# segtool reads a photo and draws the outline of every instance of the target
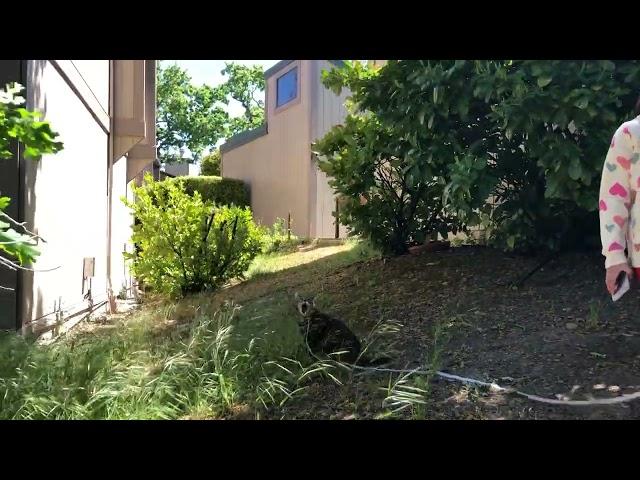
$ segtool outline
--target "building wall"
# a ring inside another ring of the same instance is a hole
[[[184,162],[183,163],[169,164],[165,165],[164,169],[167,174],[174,176],[198,176],[200,173],[200,165],[196,164]]]
[[[241,179],[250,185],[254,216],[264,224],[272,224],[277,217],[286,218],[290,210],[292,217],[292,229],[297,236],[331,238],[335,237],[335,197],[328,183],[326,175],[318,169],[310,149],[311,142],[324,135],[329,129],[343,120],[347,114],[344,105],[348,90],[337,96],[321,85],[321,70],[333,68],[329,61],[299,60],[291,63],[267,79],[266,92],[268,133],[222,154],[222,174],[226,177]],[[275,108],[275,91],[277,78],[296,65],[300,68],[301,101],[278,112]],[[346,236],[347,230],[340,226],[340,237]]]
[[[296,236],[306,237],[311,236],[309,192],[311,162],[310,145],[310,121],[312,61],[298,60],[291,63],[266,80],[266,101],[268,133],[247,143],[222,154],[222,173],[224,177],[241,179],[250,186],[252,207],[256,220],[266,225],[272,225],[278,217],[286,219],[290,211],[292,220],[292,230]],[[275,106],[276,98],[276,79],[288,70],[297,66],[299,70],[299,97],[276,112]]]
[[[100,107],[108,112],[109,84],[109,61],[73,61],[81,74],[74,82],[85,82],[83,86],[68,80],[48,61],[28,61],[27,106],[41,111],[64,143],[64,150],[54,155],[45,155],[37,162],[25,161],[24,219],[29,227],[46,239],[40,246],[42,253],[33,268],[40,269],[59,268],[46,272],[25,273],[22,294],[22,323],[27,325],[27,330],[37,330],[55,317],[53,305],[60,301],[65,315],[86,307],[82,289],[83,257],[95,257],[95,275],[91,282],[95,303],[105,299],[106,286],[108,134],[95,118],[77,91],[90,92],[100,103]]]
[[[133,196],[131,186],[133,182],[127,183],[127,158],[121,158],[114,164],[113,169],[112,219],[111,244],[111,284],[114,294],[118,294],[123,287],[127,289],[131,289],[131,277],[128,271],[126,263],[124,259],[123,252],[133,252],[133,247],[130,241],[133,218],[130,211],[122,201],[122,196],[132,202]]]
[[[8,213],[45,239],[39,246],[41,254],[33,267],[35,272],[6,272],[0,268],[0,285],[12,287],[15,291],[0,290],[0,329],[22,327],[24,332],[41,333],[56,321],[57,311],[61,311],[63,321],[87,311],[91,304],[85,295],[91,287],[93,310],[105,309],[109,284],[116,295],[123,287],[130,288],[131,279],[126,267],[122,251],[132,251],[130,241],[132,220],[130,212],[120,199],[133,197],[131,188],[137,173],[155,160],[155,60],[29,60],[25,61],[0,61],[0,82],[18,81],[26,87],[26,108],[40,112],[45,120],[49,121],[64,145],[63,151],[35,160],[21,158],[17,143],[14,158],[8,160],[0,178],[0,190],[14,200]],[[92,282],[83,282],[84,258],[95,258]]]
[[[334,126],[342,123],[347,115],[347,111],[345,107],[345,102],[350,93],[346,88],[338,96],[324,86],[321,81],[321,74],[323,70],[329,70],[335,66],[326,60],[313,62],[314,74],[311,115],[311,138],[313,142],[321,138]],[[335,238],[335,220],[334,213],[336,209],[335,194],[329,185],[327,175],[318,169],[314,161],[311,171],[311,191],[312,205],[311,210],[312,236],[322,238]],[[346,237],[347,231],[342,224],[339,229],[339,237]]]

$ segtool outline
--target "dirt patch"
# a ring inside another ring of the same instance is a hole
[[[604,290],[603,262],[598,254],[567,254],[551,262],[517,289],[507,286],[535,266],[541,260],[506,255],[487,248],[467,247],[443,251],[359,263],[307,284],[307,290],[322,286],[323,307],[347,321],[363,336],[377,322],[399,322],[403,326],[386,347],[393,352],[395,368],[412,368],[432,362],[434,353],[439,353],[438,367],[444,371],[512,387],[534,394],[551,398],[577,399],[610,397],[640,390],[640,296],[636,289],[614,305]],[[423,418],[524,419],[628,419],[640,417],[640,400],[614,406],[576,407],[546,405],[510,395],[497,395],[454,383],[433,379],[429,384]],[[311,386],[303,396],[290,402],[280,411],[271,413],[274,418],[379,418],[384,415],[383,401],[388,395],[388,385],[398,376],[382,374],[353,379],[342,386],[326,383]],[[399,415],[410,417],[409,408]]]

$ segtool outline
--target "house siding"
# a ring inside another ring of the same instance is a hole
[[[335,199],[324,174],[318,170],[311,152],[311,142],[325,133],[334,125],[344,119],[346,112],[343,104],[348,92],[338,97],[323,87],[320,81],[321,70],[330,68],[340,61],[297,60],[280,62],[266,72],[266,126],[234,137],[221,147],[223,176],[244,180],[250,186],[252,207],[256,219],[264,224],[271,225],[278,217],[286,218],[290,211],[292,218],[292,230],[297,236],[334,238],[335,234]],[[275,106],[276,98],[275,92],[277,78],[295,66],[299,67],[299,99],[277,110]],[[346,236],[346,230],[342,227],[339,235]]]
[[[106,290],[107,188],[108,136],[70,84],[49,61],[28,61],[27,108],[40,110],[64,143],[64,149],[56,154],[43,156],[38,162],[24,161],[26,185],[23,195],[24,218],[28,226],[44,237],[47,242],[40,245],[41,255],[35,265],[36,270],[60,267],[54,271],[24,273],[21,322],[27,330],[36,332],[55,317],[54,305],[60,301],[63,312],[70,314],[76,309],[86,308],[82,290],[83,257],[95,257],[95,277],[91,280],[95,303],[104,300]],[[109,94],[109,83],[105,82],[88,87],[99,98]],[[107,70],[107,79],[109,61],[104,59]]]
[[[345,102],[350,93],[346,88],[338,96],[323,86],[321,79],[322,70],[329,70],[336,65],[332,62],[326,60],[314,62],[314,66],[317,71],[313,77],[314,101],[314,106],[311,110],[311,124],[312,128],[311,137],[313,142],[321,138],[334,126],[342,123],[348,114],[345,106]],[[313,236],[321,238],[331,238],[335,236],[335,220],[334,213],[336,208],[334,192],[329,185],[327,175],[318,169],[314,161],[314,167],[312,171],[312,182],[315,183],[313,222],[312,228],[314,232]],[[346,227],[340,225],[339,237],[345,237],[347,233]]]
[[[311,87],[311,61],[298,60],[289,63],[266,79],[266,102],[268,133],[258,137],[250,142],[229,150],[222,148],[223,155],[222,168],[224,177],[241,179],[249,185],[254,216],[256,220],[265,225],[272,225],[278,217],[286,219],[291,212],[293,234],[303,237],[310,237],[309,210],[309,171],[311,167],[309,118]],[[288,105],[276,111],[275,105],[276,80],[289,69],[295,67],[299,68],[299,97]]]
[[[83,285],[83,262],[86,257],[95,258],[94,275],[91,281],[92,301],[97,310],[105,310],[109,283],[116,295],[122,287],[130,288],[132,283],[122,253],[131,250],[130,241],[132,217],[120,198],[132,199],[131,159],[121,156],[111,161],[110,156],[113,127],[113,99],[120,94],[121,108],[129,108],[126,103],[130,100],[144,106],[141,95],[146,97],[144,151],[135,158],[135,167],[143,168],[147,150],[155,150],[155,127],[155,108],[155,69],[147,71],[142,90],[138,84],[119,83],[121,94],[113,90],[112,79],[114,60],[29,60],[21,62],[21,78],[16,78],[14,66],[0,61],[0,83],[18,80],[26,86],[27,108],[40,111],[64,144],[64,150],[52,155],[45,155],[37,161],[22,159],[8,162],[0,181],[0,189],[16,202],[8,213],[25,222],[27,227],[47,240],[39,246],[41,254],[33,268],[46,271],[22,272],[14,279],[15,273],[0,269],[0,285],[11,286],[16,283],[19,289],[7,295],[0,294],[0,328],[22,328],[23,332],[43,333],[56,320],[56,309],[61,309],[63,319],[88,310],[89,302],[84,296],[90,285]],[[112,175],[111,186],[109,182],[110,164]],[[147,61],[145,65],[154,65],[153,61]]]

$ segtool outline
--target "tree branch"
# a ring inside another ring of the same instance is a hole
[[[8,219],[14,226],[18,226],[22,228],[23,229],[23,233],[25,233],[34,238],[41,240],[46,243],[46,241],[41,237],[33,232],[29,231],[25,226],[26,222],[21,223],[15,220],[11,217],[5,213],[0,211],[0,217],[2,217]]]
[[[0,257],[0,263],[10,269],[14,270],[18,270],[34,272],[48,272],[56,270],[62,267],[58,266],[50,269],[35,269],[21,266],[5,258]]]

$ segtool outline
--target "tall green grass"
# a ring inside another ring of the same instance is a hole
[[[336,362],[319,361],[309,356],[295,322],[297,314],[291,293],[274,279],[271,294],[247,302],[243,308],[228,303],[215,313],[209,296],[202,295],[157,307],[147,306],[127,319],[89,333],[75,335],[47,346],[37,345],[31,340],[12,333],[0,333],[0,419],[139,419],[226,418],[232,416],[240,405],[257,417],[268,409],[282,406],[320,377],[339,383],[349,372]],[[250,277],[288,270],[285,277],[305,283],[343,266],[378,255],[366,242],[349,241],[347,245],[303,253],[265,255],[257,258]],[[373,337],[366,339],[365,344],[375,343]],[[179,319],[186,309],[188,314]]]
[[[199,314],[191,325],[161,329],[162,312],[158,310],[140,314],[108,331],[93,335],[84,335],[48,346],[41,346],[14,334],[3,334],[0,341],[0,419],[138,419],[219,418],[229,416],[236,405],[246,405],[255,415],[275,405],[281,405],[303,390],[310,380],[319,375],[337,378],[331,371],[340,368],[328,362],[311,362],[295,332],[273,332],[273,325],[267,329],[245,328],[244,333],[236,331],[239,324],[253,325],[250,317],[238,315],[238,307],[229,304],[214,314]]]

